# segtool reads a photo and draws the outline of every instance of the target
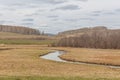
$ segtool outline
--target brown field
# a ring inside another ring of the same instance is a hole
[[[103,66],[91,65],[77,64],[65,63],[52,61],[41,59],[40,60],[39,56],[47,53],[51,51],[53,51],[53,49],[64,50],[68,51],[68,54],[61,56],[70,59],[74,59],[78,60],[82,59],[83,60],[87,60],[94,59],[95,55],[96,55],[101,58],[101,55],[97,55],[97,53],[100,54],[107,55],[105,54],[109,52],[108,51],[112,52],[109,54],[113,55],[112,54],[116,56],[118,53],[118,55],[120,54],[119,50],[103,50],[85,49],[67,48],[55,48],[43,46],[37,45],[5,45],[0,47],[0,76],[47,76],[52,77],[52,76],[72,77],[78,77],[102,78],[120,78],[120,69],[114,69],[107,67]],[[118,64],[119,64],[119,60],[117,59],[118,60]],[[91,52],[91,55],[87,55],[90,54]],[[8,48],[7,49],[7,50],[4,49]],[[114,53],[116,54],[113,54]],[[93,56],[94,54],[94,57]]]
[[[102,64],[109,65],[113,65],[120,66],[120,50],[105,49],[93,49],[79,48],[69,48],[65,51],[68,51],[68,54],[62,55],[61,58],[72,61],[84,62],[89,63]]]

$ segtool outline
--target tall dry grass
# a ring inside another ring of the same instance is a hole
[[[46,60],[39,58],[39,55],[41,55],[45,54],[50,51],[55,49],[66,50],[75,50],[77,49],[67,48],[59,48],[45,47],[37,45],[5,45],[6,46],[1,46],[0,48],[13,48],[10,50],[0,50],[0,76],[46,76],[50,77],[54,76],[58,77],[81,77],[102,78],[120,78],[120,74],[119,73],[120,69],[112,69],[107,67],[101,66],[88,65],[78,64],[63,63],[52,61]]]
[[[120,50],[106,49],[95,49],[81,48],[69,48],[65,50],[69,52],[68,53],[61,56],[61,58],[69,61],[81,62],[86,63],[92,64],[96,64],[111,65],[120,66]]]

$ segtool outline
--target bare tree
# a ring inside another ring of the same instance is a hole
[[[12,26],[4,25],[0,25],[0,31],[3,32],[10,32],[23,34],[30,35],[40,35],[40,34],[39,30],[25,27],[17,26]]]
[[[55,44],[58,46],[64,46],[69,47],[67,46],[72,47],[77,47],[92,48],[99,48],[108,49],[106,48],[115,49],[120,49],[120,30],[92,30],[94,31],[84,33],[83,35],[71,37],[67,37],[63,38],[57,42],[59,43]]]

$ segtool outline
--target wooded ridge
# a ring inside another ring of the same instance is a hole
[[[96,28],[89,28],[91,29],[86,29],[88,30],[84,32],[83,30],[82,33],[84,34],[78,35],[75,36],[75,35],[71,37],[70,35],[70,37],[66,36],[68,37],[63,37],[63,38],[59,40],[57,44],[54,44],[54,46],[58,46],[71,47],[75,47],[90,48],[96,48],[111,49],[120,49],[120,29],[108,29],[106,28],[102,29],[104,28],[100,28],[94,29]],[[81,33],[79,28],[79,32],[76,33]],[[68,33],[67,34],[68,36]]]
[[[4,25],[0,25],[0,32],[7,32],[18,33],[28,35],[40,35],[40,31],[39,30],[26,27],[18,26],[14,26]]]

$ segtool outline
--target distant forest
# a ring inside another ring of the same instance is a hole
[[[18,26],[12,26],[4,25],[0,25],[0,32],[7,32],[18,33],[28,35],[40,35],[40,31],[39,30],[30,28]]]
[[[120,49],[120,29],[118,29],[114,30],[105,28],[101,29],[97,28],[98,29],[94,28],[87,28],[86,32],[84,29],[85,33],[84,31],[82,35],[80,35],[69,37],[65,37],[61,39],[55,44],[52,45],[55,46],[59,46],[70,47],[74,47],[89,48],[95,48],[110,49]],[[79,30],[80,32],[80,29]],[[74,31],[75,33],[75,30]]]

